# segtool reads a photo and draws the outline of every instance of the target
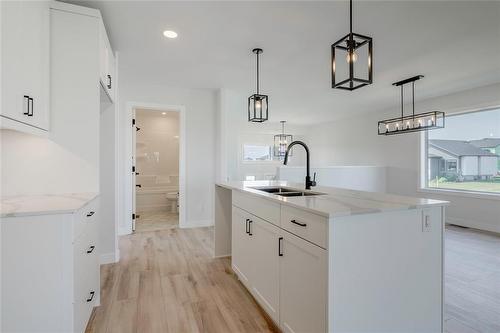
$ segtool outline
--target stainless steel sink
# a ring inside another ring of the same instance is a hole
[[[326,194],[324,193],[309,191],[305,191],[297,189],[282,187],[254,187],[253,189],[265,192],[272,194],[287,197],[309,196],[324,195]]]

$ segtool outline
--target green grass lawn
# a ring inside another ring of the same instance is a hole
[[[498,177],[490,181],[475,181],[453,182],[438,182],[437,185],[435,180],[429,181],[429,187],[434,188],[453,189],[474,191],[491,192],[500,192],[500,180]]]

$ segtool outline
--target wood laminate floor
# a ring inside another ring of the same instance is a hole
[[[179,223],[179,217],[178,213],[173,213],[169,211],[154,211],[152,212],[141,212],[136,220],[136,232],[150,231],[154,231],[166,229],[177,228]]]
[[[94,309],[86,332],[115,332],[119,333],[136,332],[140,333],[157,332],[218,332],[272,332],[274,328],[269,323],[251,296],[232,273],[229,258],[212,259],[213,237],[213,228],[179,229],[175,228],[149,232],[141,232],[122,237],[120,241],[121,258],[119,263],[101,266],[101,306]]]
[[[276,330],[269,321],[246,290],[232,273],[229,259],[215,259],[211,257],[213,242],[213,228],[181,229],[176,228],[147,232],[141,232],[122,237],[120,241],[121,259],[119,263],[101,266],[101,307],[95,308],[86,332],[118,332],[122,333],[133,332],[143,333],[154,332],[233,332],[270,332]],[[445,332],[452,333],[500,332],[500,237],[482,232],[450,226],[446,228],[445,307]]]
[[[454,226],[447,226],[445,234],[445,331],[451,333],[500,333],[500,236],[471,229],[466,229]]]

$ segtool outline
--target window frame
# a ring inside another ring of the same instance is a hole
[[[419,177],[417,192],[436,194],[444,194],[453,196],[466,197],[481,199],[489,199],[500,200],[500,193],[492,192],[457,189],[446,189],[429,187],[427,179],[429,170],[428,155],[428,137],[429,139],[428,131],[421,131],[419,138],[419,147],[418,151],[419,169],[418,171]],[[500,105],[491,106],[446,113],[446,117],[451,117],[480,112],[484,112],[496,110],[500,110]]]
[[[269,164],[276,163],[276,161],[274,158],[274,148],[272,144],[271,145],[264,143],[254,143],[244,142],[246,143],[242,143],[240,148],[241,150],[240,158],[240,162],[244,164]],[[270,150],[270,159],[268,160],[245,160],[245,146],[269,146]]]

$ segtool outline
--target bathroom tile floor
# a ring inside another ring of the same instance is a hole
[[[156,211],[154,212],[143,212],[139,213],[139,217],[136,221],[136,232],[140,232],[153,231],[176,228],[178,227],[178,213],[173,213],[169,211]]]

